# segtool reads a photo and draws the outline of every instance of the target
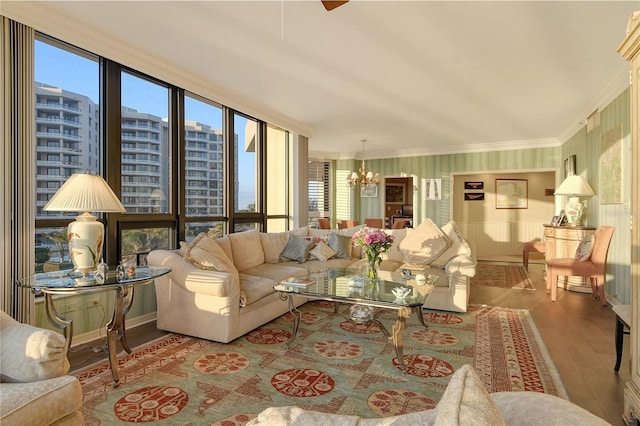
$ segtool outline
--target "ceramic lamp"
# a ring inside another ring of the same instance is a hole
[[[585,214],[585,208],[579,197],[593,196],[594,192],[587,182],[585,178],[579,175],[573,175],[567,177],[558,188],[555,192],[555,195],[564,195],[569,197],[568,201],[565,207],[565,213],[567,220],[569,226],[577,226],[582,225]]]
[[[97,217],[89,213],[90,211],[97,212],[124,212],[125,208],[102,177],[86,173],[76,173],[65,182],[44,207],[43,211],[84,212],[77,216],[75,221],[70,223],[67,228],[67,237],[71,260],[74,265],[74,271],[84,273],[95,271],[102,255],[104,236],[104,227],[102,223],[97,221]]]

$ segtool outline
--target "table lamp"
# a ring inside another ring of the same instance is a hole
[[[582,225],[585,214],[585,208],[579,197],[589,197],[595,195],[585,178],[580,175],[572,175],[567,177],[555,191],[555,195],[561,195],[570,196],[565,207],[565,213],[567,220],[569,226],[578,226]]]
[[[85,172],[72,175],[59,189],[44,207],[43,211],[84,212],[77,216],[75,221],[70,223],[67,228],[67,235],[70,257],[74,267],[74,271],[85,274],[96,270],[98,264],[101,260],[104,236],[104,225],[97,221],[97,217],[88,212],[124,212],[125,208],[103,178],[97,175],[93,175]]]

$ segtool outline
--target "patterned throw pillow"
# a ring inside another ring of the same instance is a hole
[[[595,241],[595,235],[586,235],[580,243],[576,250],[575,259],[580,262],[586,261],[590,259],[593,249]]]
[[[326,242],[320,241],[310,252],[310,258],[314,258],[321,261],[325,262],[335,255],[336,251],[331,248]]]
[[[314,243],[303,238],[291,235],[287,244],[287,245],[281,253],[280,258],[284,260],[294,260],[300,263],[306,262],[309,255],[310,250],[314,247]]]
[[[349,236],[338,235],[338,234],[331,232],[329,239],[329,245],[336,253],[334,258],[343,259],[351,259],[353,245],[352,238]]]

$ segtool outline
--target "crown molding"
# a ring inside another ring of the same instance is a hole
[[[563,144],[556,138],[544,138],[546,139],[524,140],[495,142],[485,143],[469,144],[454,146],[442,145],[438,147],[432,147],[423,149],[376,151],[366,151],[366,160],[413,157],[420,156],[449,155],[455,154],[476,153],[498,151],[505,151],[544,148],[554,148],[559,147]],[[332,160],[362,160],[361,153],[340,153],[332,152],[310,151],[309,158],[325,159]]]

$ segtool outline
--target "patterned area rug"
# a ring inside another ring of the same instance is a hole
[[[508,265],[479,262],[476,268],[476,275],[471,280],[471,285],[489,286],[505,288],[520,289],[535,290],[526,270],[520,265]]]
[[[488,391],[538,391],[567,398],[567,393],[530,316],[528,311],[472,305],[466,315],[424,310],[423,316],[429,329],[422,328],[415,314],[408,321],[404,334],[404,361],[408,367],[406,375],[399,370],[393,345],[374,324],[355,324],[348,319],[348,305],[341,305],[339,314],[333,314],[333,304],[329,302],[311,302],[302,306],[303,318],[296,339],[288,350],[285,345],[291,331],[292,317],[287,314],[228,344],[221,344],[186,336],[172,334],[135,349],[131,355],[121,352],[118,357],[121,385],[114,390],[107,361],[102,361],[72,373],[79,378],[84,391],[83,415],[87,425],[104,425],[161,421],[165,424],[196,425],[243,425],[268,406],[295,405],[315,411],[357,415],[367,418],[385,417],[432,408],[437,404],[453,372],[464,364],[471,364],[477,369]],[[389,330],[395,321],[395,312],[389,310],[378,317]]]

